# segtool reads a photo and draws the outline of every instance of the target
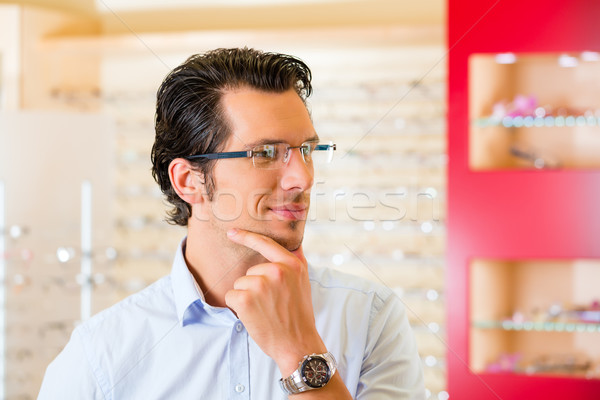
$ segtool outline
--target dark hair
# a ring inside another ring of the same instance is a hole
[[[307,65],[297,58],[288,55],[263,52],[258,50],[245,48],[218,49],[202,54],[193,55],[167,75],[158,90],[155,121],[155,140],[151,152],[152,174],[172,207],[167,213],[169,223],[186,226],[191,215],[191,206],[181,199],[173,189],[169,178],[168,167],[173,159],[198,154],[218,152],[222,150],[231,132],[221,104],[222,95],[229,90],[247,87],[268,92],[281,93],[293,88],[304,102],[311,93],[311,72]],[[208,196],[211,200],[216,186],[211,173],[215,160],[208,160],[201,158],[193,161],[203,175]]]

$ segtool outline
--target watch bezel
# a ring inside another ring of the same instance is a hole
[[[300,373],[302,381],[312,388],[315,389],[321,388],[327,385],[327,384],[331,378],[331,369],[327,360],[323,357],[319,355],[312,355],[307,357],[302,363],[300,369]],[[310,381],[305,375],[305,369],[308,363],[313,360],[318,360],[325,365],[326,371],[327,376],[325,381],[321,384],[315,384]]]

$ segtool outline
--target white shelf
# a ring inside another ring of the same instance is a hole
[[[474,121],[475,126],[483,128],[488,127],[522,128],[563,127],[596,127],[600,126],[600,117],[593,116],[573,115],[567,116],[549,116],[543,117],[523,116],[496,118],[495,117],[479,118]]]
[[[516,322],[508,320],[501,321],[491,320],[481,320],[472,322],[472,327],[480,329],[498,329],[508,331],[526,331],[549,332],[596,332],[600,333],[600,324],[594,323],[572,322]]]

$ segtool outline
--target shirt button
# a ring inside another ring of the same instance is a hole
[[[237,384],[235,387],[236,392],[240,393],[244,391],[245,389],[244,385],[240,384]]]
[[[242,323],[238,322],[235,327],[235,328],[237,332],[241,332],[243,328],[243,327]],[[242,389],[243,391],[243,387],[242,385]]]

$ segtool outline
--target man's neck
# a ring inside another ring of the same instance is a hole
[[[207,304],[217,307],[226,307],[225,300],[225,294],[232,289],[234,283],[239,277],[244,276],[249,268],[255,265],[266,261],[263,256],[250,249],[238,245],[227,239],[225,232],[216,232],[198,227],[189,226],[184,256],[189,269],[200,288]]]

